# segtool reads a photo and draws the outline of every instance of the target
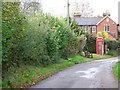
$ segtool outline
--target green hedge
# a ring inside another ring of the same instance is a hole
[[[12,58],[9,56],[15,56],[15,55],[17,51],[17,45],[20,39],[21,34],[20,34],[22,31],[25,24],[24,22],[25,22],[23,18],[23,16],[20,12],[19,14],[20,10],[20,7],[19,9],[20,3],[18,2],[3,2],[2,5],[3,9],[2,7],[2,55],[3,53],[2,57],[2,61],[7,61]]]
[[[5,47],[7,48],[2,51],[6,53],[4,54],[3,55],[3,61],[4,67],[14,65],[12,64],[19,66],[21,62],[24,63],[29,63],[33,64],[33,63],[44,66],[51,64],[58,63],[61,57],[64,58],[65,52],[67,57],[73,54],[76,54],[78,49],[78,51],[82,49],[78,48],[78,46],[82,45],[83,40],[84,41],[84,37],[83,39],[80,37],[82,35],[76,35],[74,32],[67,23],[67,21],[63,18],[59,19],[55,17],[48,15],[40,13],[38,13],[33,17],[30,16],[25,19],[27,20],[21,19],[22,20],[20,21],[25,23],[21,23],[20,27],[17,27],[13,26],[18,29],[13,30],[17,33],[13,33],[8,29],[11,33],[6,33],[4,29],[6,29],[7,28],[3,27],[4,32],[3,35],[3,40],[10,36],[11,36],[10,39],[9,45],[5,41],[4,45],[5,43],[4,49]],[[9,9],[8,8],[3,12],[7,13],[5,12]],[[7,17],[3,17],[4,20]],[[4,24],[8,25],[10,24],[6,23]],[[6,56],[10,58],[5,58]],[[16,20],[13,22],[17,22]],[[12,17],[11,15],[10,17]],[[18,24],[20,24],[19,22]],[[5,37],[6,36],[8,37]],[[10,50],[7,50],[8,49]]]
[[[92,35],[86,34],[87,40],[86,39],[86,44],[84,48],[84,52],[86,50],[93,53],[96,53],[96,37]],[[107,44],[107,46],[110,51],[109,53],[110,53],[115,50],[118,50],[119,47],[120,49],[120,42],[116,40],[104,40],[105,44],[106,46]],[[115,53],[114,51],[113,53]],[[117,52],[118,52],[119,51],[117,51]]]
[[[120,48],[120,42],[119,42],[116,40],[105,40],[105,44],[107,44],[108,48],[111,50],[117,50],[118,48],[119,46]]]
[[[86,50],[92,53],[96,53],[96,37],[92,35],[86,34],[87,40],[86,39],[86,44],[84,48],[84,52]]]
[[[108,55],[115,56],[113,57],[118,56],[118,51],[114,50],[110,50],[108,53]]]
[[[118,61],[115,65],[113,69],[113,72],[116,78],[117,78],[119,82],[120,84],[120,70],[119,72],[120,68],[120,61]]]

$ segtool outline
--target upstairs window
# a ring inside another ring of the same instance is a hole
[[[110,26],[104,26],[104,30],[107,32],[111,31],[110,30]]]

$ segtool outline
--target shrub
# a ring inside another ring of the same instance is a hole
[[[73,30],[70,29],[66,23],[66,22],[63,18],[59,19],[49,15],[38,14],[34,17],[31,17],[28,21],[28,26],[26,30],[24,30],[23,35],[23,37],[21,37],[21,42],[20,46],[22,51],[21,53],[22,53],[21,57],[23,60],[27,60],[31,62],[34,61],[36,64],[36,62],[44,66],[49,64],[53,64],[59,62],[59,60],[61,57],[64,58],[64,53],[67,53],[67,57],[72,54],[75,54],[80,50],[76,47],[78,47],[78,41],[80,46],[80,43],[82,46],[82,42],[80,40],[80,35],[79,37],[77,36],[76,35]]]
[[[66,58],[72,55],[74,55],[78,53],[81,54],[86,43],[86,37],[82,31],[83,31],[81,28],[77,27],[77,23],[74,21],[72,22],[71,20],[70,25],[71,28],[69,29],[71,29],[68,33],[69,36],[67,45],[62,54],[63,58],[68,59]]]
[[[54,17],[48,15],[38,14],[34,17],[30,18],[28,22],[29,22],[29,27],[24,32],[24,37],[22,38],[23,40],[23,45],[21,45],[23,49],[25,58],[26,59],[32,60],[36,62],[36,60],[39,64],[43,65],[46,65],[59,62],[61,52],[63,51],[67,43],[67,39],[69,38],[67,34],[67,31],[66,24],[65,24],[58,19]]]
[[[108,39],[109,37],[108,33],[105,31],[103,30],[97,33],[98,38],[99,37],[103,37],[104,39]]]
[[[92,35],[86,34],[87,40],[86,39],[86,44],[84,48],[84,51],[88,51],[92,53],[95,53],[96,51],[96,37]]]
[[[13,64],[19,61],[19,57],[22,57],[18,55],[21,53],[19,53],[20,49],[19,45],[20,43],[20,38],[22,35],[23,29],[25,28],[26,24],[25,25],[26,21],[26,19],[25,21],[21,12],[20,14],[20,3],[18,2],[3,2],[2,5],[3,9],[2,7],[2,61],[3,67],[7,67],[8,65]],[[7,62],[7,66],[6,64]]]
[[[120,61],[118,61],[115,65],[113,69],[113,72],[115,76],[118,80],[120,83],[120,71],[119,73],[120,67]]]
[[[108,55],[114,56],[118,56],[118,51],[114,50],[110,50],[108,53]]]
[[[117,50],[119,45],[119,42],[115,40],[105,40],[105,44],[107,45],[110,50]]]
[[[20,29],[20,31],[18,30],[15,34],[14,32],[15,37],[10,37],[10,41],[9,44],[11,45],[6,44],[7,48],[6,48],[5,52],[7,52],[4,56],[9,56],[9,59],[11,64],[15,62],[12,62],[15,60],[18,64],[22,62],[23,63],[28,63],[40,65],[45,66],[51,64],[53,64],[59,62],[61,57],[63,58],[64,54],[64,53],[68,53],[65,55],[69,56],[73,54],[75,54],[83,50],[85,38],[82,36],[74,33],[74,30],[71,30],[74,28],[71,28],[63,18],[59,19],[55,17],[49,15],[38,13],[33,17],[29,16],[28,16],[23,25],[23,23],[22,23],[24,20],[21,21],[22,25],[19,26],[21,27],[14,26],[15,28],[15,30]],[[5,35],[8,33],[4,32]],[[16,20],[13,22],[17,22]],[[13,35],[12,33],[11,35]],[[7,50],[8,49],[10,50]]]

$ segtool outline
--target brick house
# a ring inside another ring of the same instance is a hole
[[[98,32],[102,30],[106,30],[104,31],[108,32],[110,40],[111,39],[117,39],[118,37],[118,28],[116,23],[109,17],[111,15],[109,14],[104,13],[103,16],[104,17],[82,17],[79,15],[74,15],[73,19],[77,22],[78,26],[82,27],[84,31],[90,33],[88,34],[97,35]]]

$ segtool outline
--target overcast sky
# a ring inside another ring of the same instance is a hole
[[[110,14],[111,14],[111,18],[117,23],[118,23],[118,3],[120,0],[69,0],[70,4],[70,12],[71,16],[73,11],[74,10],[75,4],[75,2],[79,2],[77,3],[84,2],[88,2],[90,3],[90,7],[93,8],[94,13],[93,14],[94,16],[101,15],[107,10],[109,10]],[[42,4],[43,12],[48,13],[50,13],[55,16],[61,16],[65,17],[67,15],[66,11],[67,13],[67,6],[66,8],[67,4],[67,0],[42,0]]]

